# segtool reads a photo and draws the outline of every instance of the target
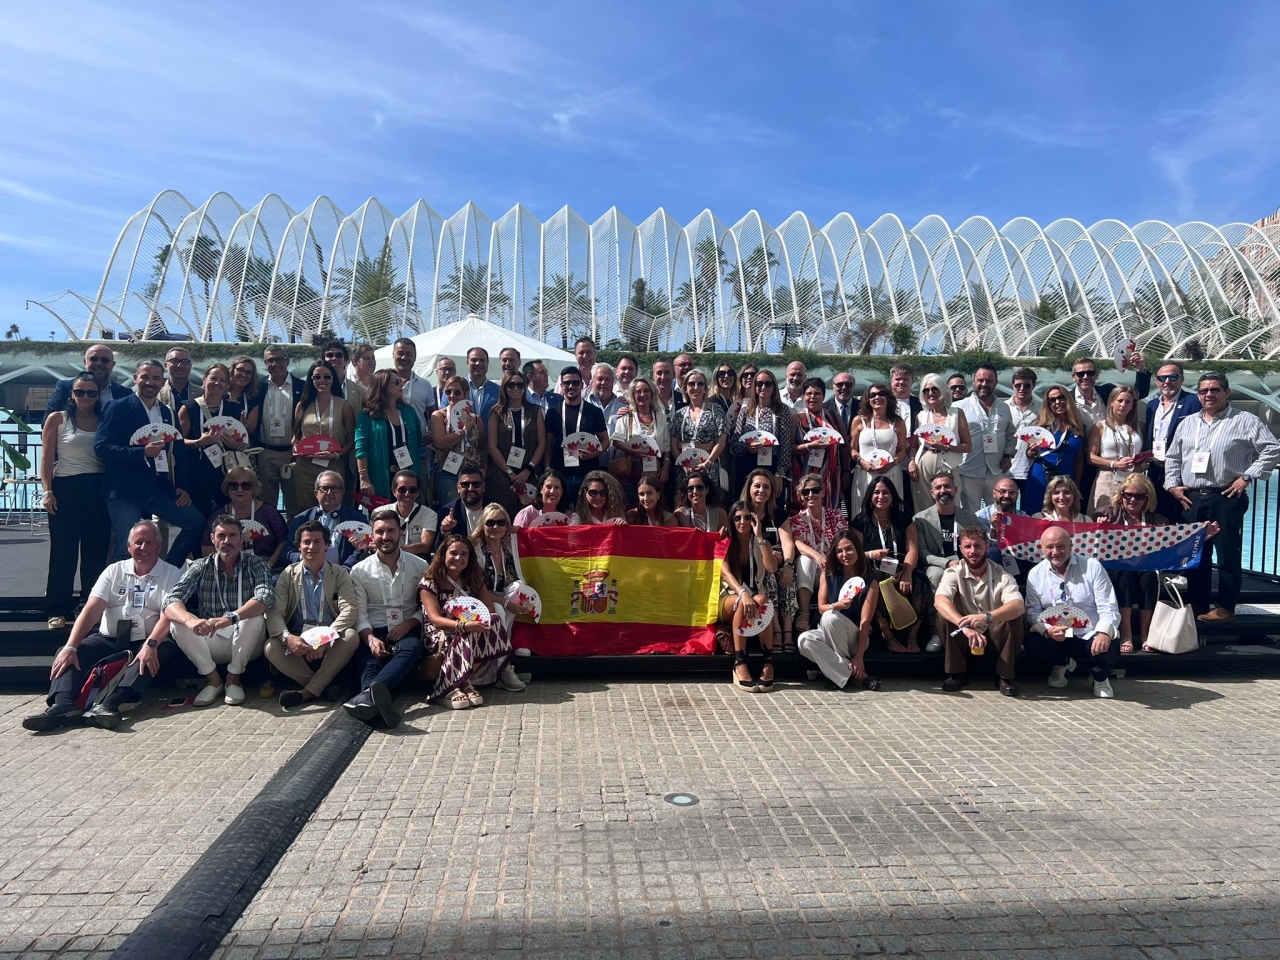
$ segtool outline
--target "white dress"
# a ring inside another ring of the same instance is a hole
[[[887,427],[873,428],[864,425],[859,433],[858,444],[858,456],[863,460],[870,460],[875,453],[882,453],[892,457],[897,449],[898,437],[893,425]],[[863,498],[872,481],[873,475],[859,467],[853,474],[851,513],[855,515],[861,510]],[[892,483],[901,499],[903,493],[901,484],[902,470],[899,466],[883,474],[875,474],[876,478],[883,476]],[[859,422],[860,418],[856,418],[854,423]]]

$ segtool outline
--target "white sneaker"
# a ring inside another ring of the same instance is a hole
[[[533,656],[529,648],[522,647],[520,648],[516,648],[513,652],[515,656],[524,658]]]
[[[1064,665],[1052,667],[1047,682],[1048,686],[1055,688],[1063,688],[1067,686],[1068,682],[1067,678],[1068,666]]]
[[[1113,699],[1115,695],[1109,679],[1100,682],[1095,679],[1093,682],[1093,693],[1096,698]]]
[[[244,703],[246,698],[244,690],[242,686],[237,684],[227,684],[225,690],[225,703],[229,705],[240,705]]]
[[[514,692],[524,691],[528,686],[518,677],[512,664],[508,664],[504,668],[497,681],[497,686],[507,691]]]
[[[193,702],[195,706],[205,706],[213,704],[219,697],[223,695],[224,689],[223,685],[214,686],[206,685],[195,695]]]

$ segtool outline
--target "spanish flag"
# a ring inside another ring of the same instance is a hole
[[[721,563],[728,544],[716,535],[690,529],[637,526],[587,525],[519,529],[518,546],[523,576],[540,595],[543,607],[540,622],[534,624],[525,616],[515,622],[515,643],[543,656],[629,655],[634,654],[713,654],[714,629],[718,614]]]

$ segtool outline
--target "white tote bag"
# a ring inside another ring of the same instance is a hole
[[[1179,590],[1173,586],[1161,574],[1161,586],[1166,593],[1176,599],[1177,606],[1158,598],[1153,614],[1146,646],[1167,654],[1180,654],[1199,649],[1200,642],[1195,617],[1192,609],[1187,606]]]

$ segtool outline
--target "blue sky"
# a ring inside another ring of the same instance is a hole
[[[708,207],[729,224],[753,208],[775,225],[797,209],[821,223],[846,210],[864,224],[892,211],[911,224],[934,212],[956,225],[970,216],[1080,219],[1253,221],[1280,206],[1280,59],[1275,56],[1280,4],[1247,1],[1221,8],[1185,2],[1031,4],[984,0],[955,3],[736,2],[564,3],[384,3],[272,2],[189,5],[60,0],[52,4],[6,4],[0,26],[0,329],[17,322],[31,336],[46,337],[53,324],[23,301],[69,288],[92,296],[120,226],[163,189],[176,188],[195,204],[224,189],[247,207],[274,191],[297,209],[324,193],[348,212],[373,195],[398,214],[421,197],[447,217],[470,199],[495,218],[520,201],[544,219],[567,203],[590,222],[614,204],[636,223],[661,206],[683,224]]]

